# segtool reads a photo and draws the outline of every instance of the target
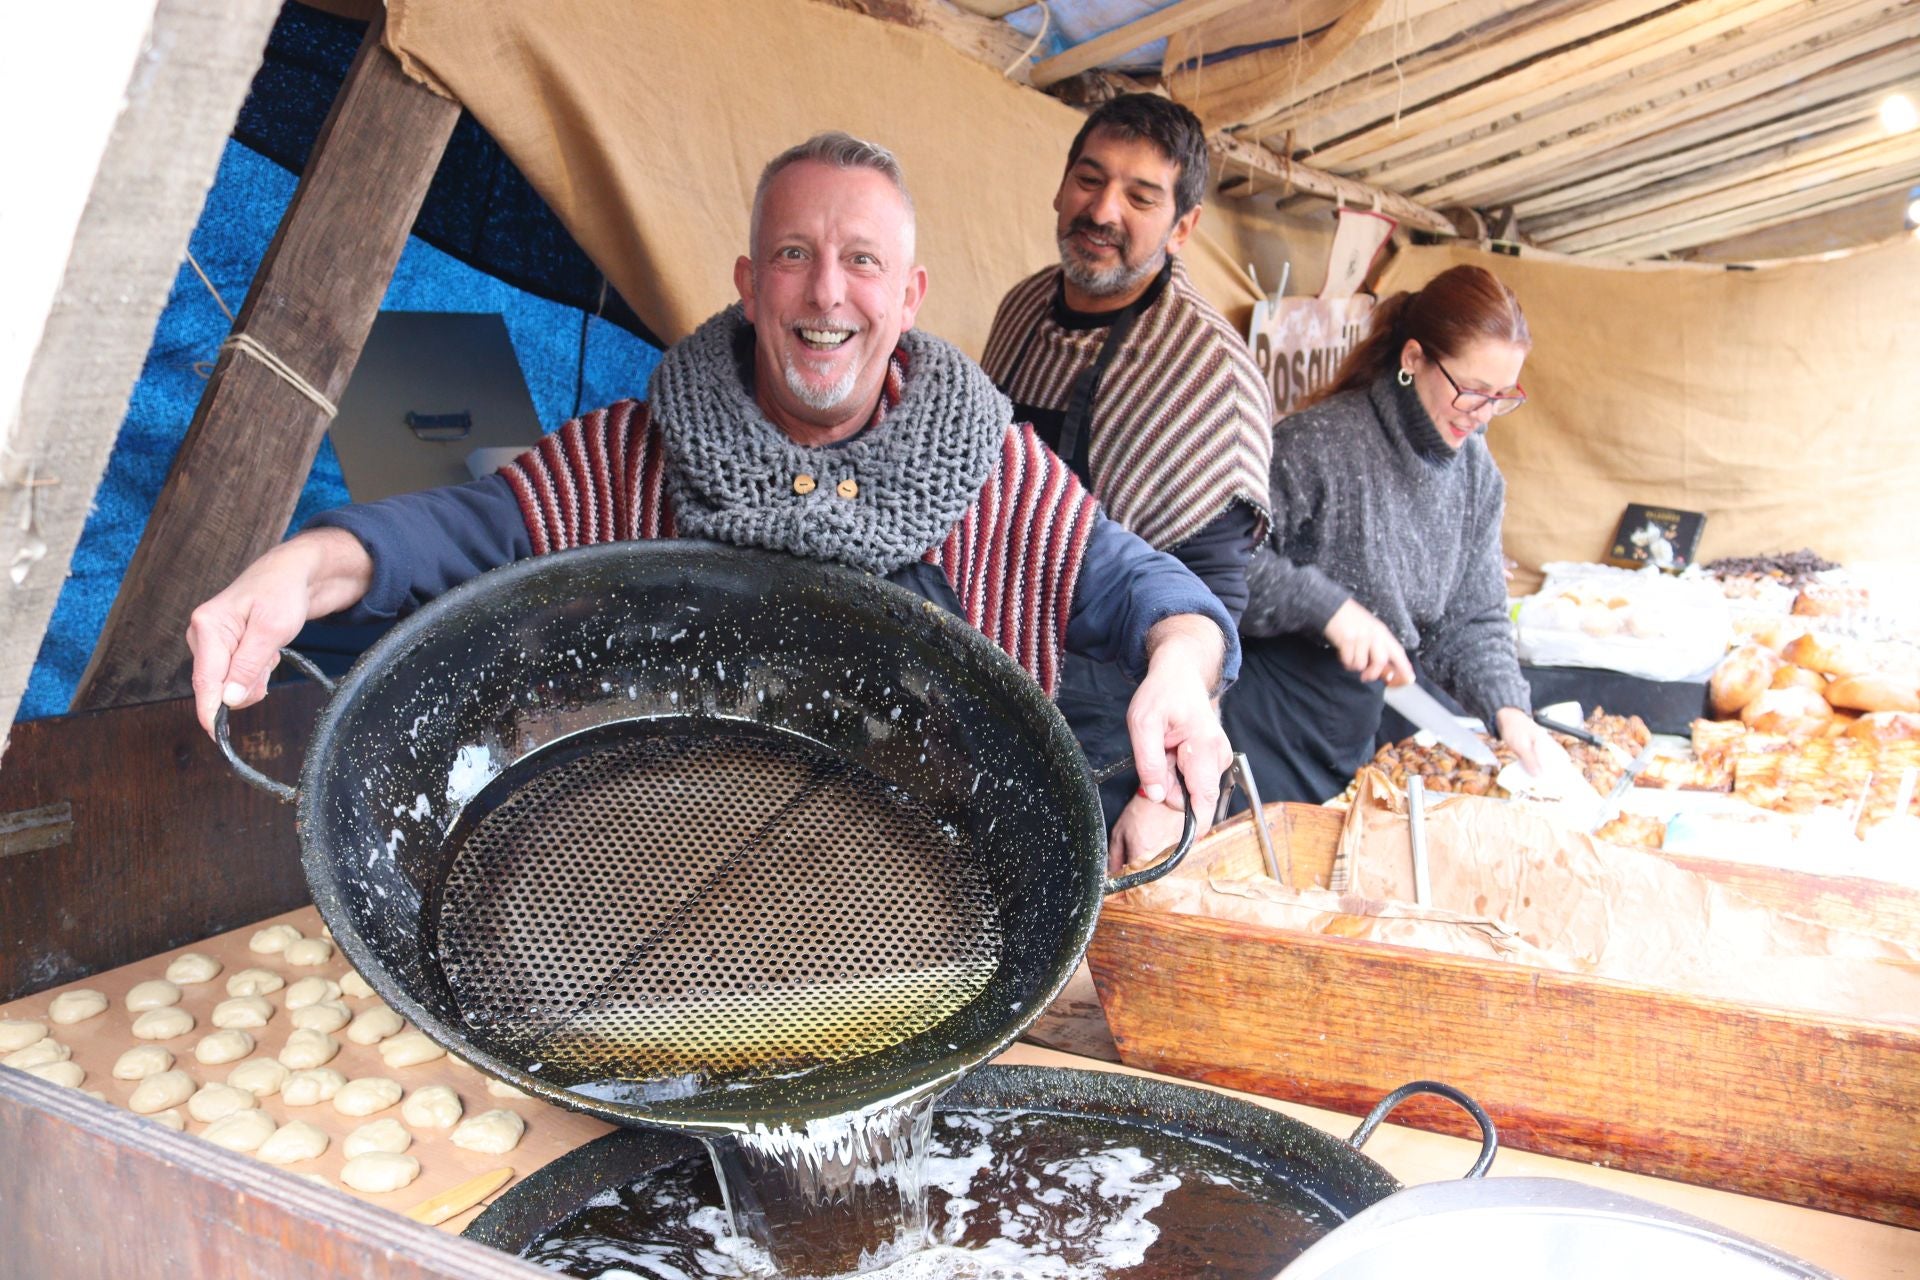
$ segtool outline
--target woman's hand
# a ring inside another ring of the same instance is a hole
[[[1364,683],[1384,678],[1389,685],[1413,684],[1414,674],[1404,648],[1384,623],[1350,597],[1327,622],[1324,633],[1339,655],[1343,666],[1356,673]]]
[[[1496,726],[1501,740],[1513,750],[1529,774],[1539,778],[1555,755],[1571,769],[1572,764],[1564,749],[1552,735],[1536,723],[1529,714],[1514,707],[1503,707],[1496,713]]]

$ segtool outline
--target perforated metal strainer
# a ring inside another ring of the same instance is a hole
[[[350,960],[394,1007],[456,1053],[538,1095],[612,1119],[716,1130],[837,1114],[942,1083],[1006,1046],[1065,983],[1089,939],[1103,892],[1143,881],[1172,863],[1108,884],[1098,796],[1069,730],[1039,689],[999,649],[946,613],[870,576],[774,556],[690,543],[627,543],[535,559],[470,581],[393,629],[338,687],[310,746],[298,795],[305,865],[316,901]]]

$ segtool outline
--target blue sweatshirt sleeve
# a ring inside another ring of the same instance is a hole
[[[360,541],[373,560],[372,586],[358,604],[337,616],[350,623],[392,620],[487,570],[530,556],[533,550],[517,499],[507,481],[497,474],[467,484],[408,493],[372,503],[352,505],[321,512],[307,522],[306,528],[329,527],[345,529]]]
[[[1159,620],[1179,613],[1208,616],[1221,630],[1225,646],[1221,689],[1238,677],[1241,653],[1237,631],[1225,605],[1175,556],[1157,550],[1103,514],[1096,518],[1073,596],[1065,647],[1091,660],[1118,663],[1135,680],[1145,676],[1147,634]]]

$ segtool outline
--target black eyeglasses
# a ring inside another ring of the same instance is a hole
[[[1440,370],[1455,392],[1451,407],[1466,413],[1475,413],[1488,406],[1492,405],[1492,416],[1502,416],[1513,411],[1526,402],[1527,396],[1523,389],[1516,383],[1514,394],[1501,395],[1463,389],[1438,359],[1427,353],[1430,360]]]

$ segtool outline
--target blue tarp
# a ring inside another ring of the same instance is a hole
[[[604,306],[627,327],[589,314],[601,305],[599,274],[484,133],[464,116],[382,305],[386,309],[499,313],[503,316],[540,418],[551,429],[576,411],[644,392],[659,353],[615,295]],[[188,263],[182,262],[20,707],[19,720],[65,713],[205,384],[203,378],[229,329],[228,319]],[[296,175],[361,35],[355,26],[291,3],[285,12],[190,241],[190,252],[236,312],[296,185]],[[323,441],[293,523],[348,499],[336,459]]]

